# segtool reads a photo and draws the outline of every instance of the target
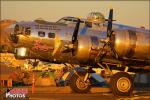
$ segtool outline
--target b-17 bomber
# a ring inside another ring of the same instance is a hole
[[[12,26],[13,30],[10,35],[9,39],[13,42],[14,54],[17,59],[37,59],[48,62],[53,63],[58,63],[56,64],[62,63],[66,64],[67,63],[73,66],[78,65],[81,67],[86,68],[84,72],[76,71],[70,79],[69,85],[74,92],[81,93],[87,93],[91,89],[90,80],[91,73],[95,73],[94,68],[101,68],[104,75],[100,75],[110,86],[114,95],[128,96],[131,95],[134,89],[133,78],[130,72],[137,73],[144,73],[150,71],[150,30],[123,25],[114,23],[113,14],[113,9],[110,9],[109,16],[107,20],[104,15],[99,12],[90,12],[87,18],[81,18],[68,16],[62,18],[56,22],[50,22],[43,20],[39,19],[32,21],[28,22],[20,21],[22,22],[17,22]],[[112,70],[117,70],[115,72]]]

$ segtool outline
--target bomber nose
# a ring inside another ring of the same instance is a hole
[[[18,41],[18,37],[17,36],[19,33],[19,25],[16,24],[14,28],[14,30],[10,35],[10,39],[12,42],[17,43]]]
[[[17,24],[16,24],[14,28],[14,29],[13,33],[10,34],[11,40],[12,41],[15,43],[19,42],[18,41],[18,35],[23,34],[24,29],[23,28],[23,27]]]

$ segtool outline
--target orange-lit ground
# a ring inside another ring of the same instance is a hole
[[[28,88],[29,92],[29,95],[27,99],[32,100],[150,100],[150,87],[149,89],[147,88],[136,89],[134,92],[134,95],[131,97],[119,97],[113,96],[113,95],[109,90],[108,88],[92,88],[91,93],[83,94],[72,93],[69,87],[35,87],[35,90],[33,94],[32,91],[32,87],[25,87],[23,88]],[[2,98],[0,99],[2,100]]]

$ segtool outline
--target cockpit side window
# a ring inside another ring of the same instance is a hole
[[[55,38],[55,33],[49,32],[48,35],[49,38]]]
[[[45,37],[45,32],[41,31],[38,31],[38,36],[43,37]]]

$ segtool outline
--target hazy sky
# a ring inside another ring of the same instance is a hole
[[[150,1],[69,1],[71,2],[67,1],[2,1],[1,4],[1,19],[13,19],[19,21],[23,20],[26,21],[33,20],[38,18],[42,18],[49,21],[56,21],[62,17],[65,16],[85,17],[87,16],[89,12],[94,11],[98,11],[104,14],[106,18],[107,18],[110,7],[114,9],[114,19],[118,20],[117,21],[117,23],[121,23],[129,25],[138,27],[143,26],[149,29],[150,25],[150,10],[149,12],[150,6]]]

